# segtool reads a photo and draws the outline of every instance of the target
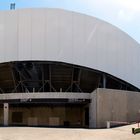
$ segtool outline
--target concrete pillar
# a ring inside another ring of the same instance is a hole
[[[3,121],[4,125],[4,126],[8,126],[8,120],[9,116],[8,118],[9,114],[9,104],[8,103],[4,103],[3,106],[4,118],[4,123]]]
[[[103,74],[103,88],[106,88],[106,76],[107,75]]]
[[[96,125],[97,121],[96,123],[97,110],[96,99],[97,93],[96,92],[98,91],[93,91],[95,92],[91,93],[91,101],[89,105],[89,128],[96,128],[97,127]]]
[[[110,123],[111,122],[107,121],[107,126],[108,130],[110,127]]]

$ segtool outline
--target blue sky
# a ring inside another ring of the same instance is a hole
[[[8,10],[10,6],[9,7],[10,3],[16,3],[16,7],[17,9],[21,8],[42,7],[57,8],[61,8],[78,12],[84,13],[104,20],[118,27],[127,33],[133,38],[140,43],[140,0],[0,0],[0,10]]]

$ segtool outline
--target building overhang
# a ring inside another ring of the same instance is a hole
[[[73,93],[69,92],[65,93],[59,92],[51,92],[47,93],[18,93],[2,94],[0,96],[0,103],[18,104],[54,104],[52,105],[57,104],[85,104],[90,103],[90,93]]]

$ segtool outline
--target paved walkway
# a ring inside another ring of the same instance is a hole
[[[137,125],[129,125],[131,126],[127,126],[110,129],[73,129],[55,128],[50,128],[24,127],[0,127],[0,140],[140,140],[140,134],[133,135],[131,132],[132,127],[137,127]]]

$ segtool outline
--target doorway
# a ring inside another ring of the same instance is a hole
[[[85,126],[88,127],[89,125],[89,108],[87,106],[85,109]]]

